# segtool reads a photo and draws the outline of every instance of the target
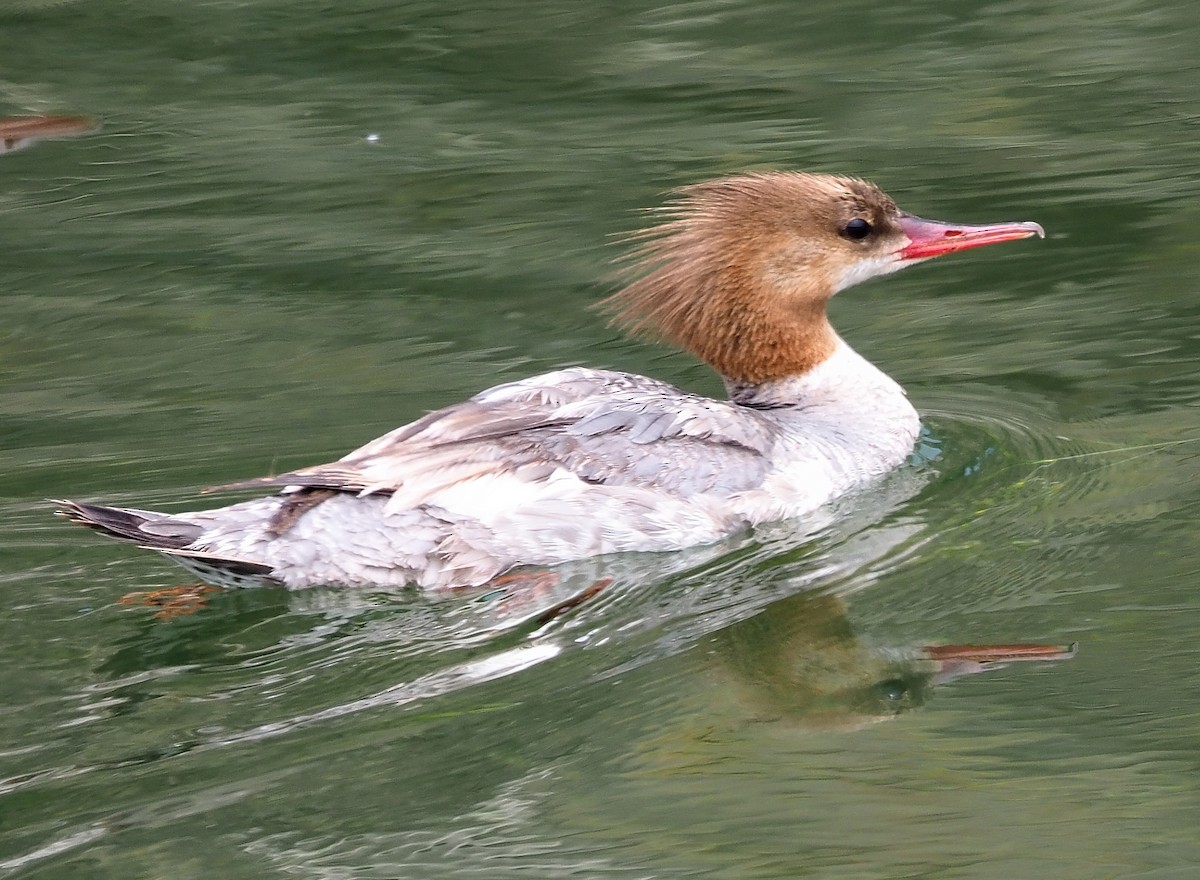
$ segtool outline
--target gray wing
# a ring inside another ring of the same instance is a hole
[[[684,392],[667,384],[632,374],[574,368],[495,387],[461,403],[432,413],[375,440],[335,462],[220,488],[244,488],[264,486],[315,487],[368,494],[390,494],[405,507],[430,501],[438,492],[465,481],[503,473],[534,483],[565,472],[587,483],[659,488],[684,497],[700,493],[728,494],[760,485],[768,468],[768,457],[778,435],[775,425],[754,410]]]

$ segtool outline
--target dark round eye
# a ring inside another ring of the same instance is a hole
[[[847,237],[853,240],[861,240],[866,238],[873,230],[872,224],[863,218],[854,218],[847,223],[843,230],[843,234]]]
[[[886,702],[897,702],[905,698],[908,692],[908,687],[901,679],[890,679],[878,683],[876,687],[879,694]]]

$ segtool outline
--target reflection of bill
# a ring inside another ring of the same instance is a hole
[[[793,720],[809,727],[852,727],[889,718],[927,702],[933,687],[963,675],[986,671],[1019,661],[1053,661],[1073,657],[1075,646],[1031,644],[983,645],[950,645],[903,648],[869,646],[856,637],[841,598],[802,592],[776,602],[759,613],[711,635],[706,645],[728,693],[757,720]]]
[[[47,115],[0,118],[0,155],[26,148],[41,140],[67,138],[87,134],[97,130],[99,126],[97,121],[89,117],[73,116]]]

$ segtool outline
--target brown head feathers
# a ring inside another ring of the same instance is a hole
[[[731,381],[755,384],[803,373],[827,359],[838,340],[826,317],[826,303],[837,290],[873,275],[900,268],[894,253],[907,241],[897,222],[899,212],[894,202],[873,184],[853,178],[789,172],[742,174],[676,189],[673,202],[655,212],[666,221],[628,237],[637,244],[626,274],[636,280],[600,304],[618,324],[631,331],[660,337],[694,353]]]

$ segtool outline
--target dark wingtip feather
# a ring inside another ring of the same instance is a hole
[[[268,564],[193,550],[149,547],[176,558],[184,558],[213,569],[242,577],[263,577],[278,581],[273,575],[274,568]]]

